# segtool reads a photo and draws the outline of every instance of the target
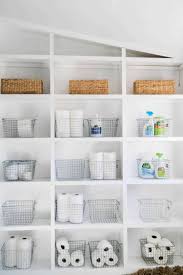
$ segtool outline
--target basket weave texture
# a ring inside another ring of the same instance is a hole
[[[138,80],[134,82],[134,94],[174,94],[175,92],[175,81],[173,80]]]
[[[107,94],[109,93],[109,89],[108,80],[70,80],[69,83],[69,93],[72,94]]]
[[[42,94],[43,92],[43,81],[41,80],[23,79],[1,79],[1,93],[4,94]]]

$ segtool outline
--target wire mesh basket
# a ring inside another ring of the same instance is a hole
[[[7,118],[3,118],[2,121],[4,137],[7,138],[33,138],[34,136],[34,131],[36,120],[37,119],[19,119]]]
[[[7,181],[32,181],[34,177],[35,168],[36,162],[35,160],[6,160],[8,161],[3,161],[3,165],[4,179]]]
[[[121,220],[120,215],[120,211],[119,206],[120,208],[120,204],[117,200],[111,199],[102,199],[98,200],[90,200],[88,201],[89,215],[91,223],[119,223]]]
[[[90,118],[85,120],[87,122],[88,132],[88,136],[93,137],[116,137],[117,135],[118,127],[119,123],[119,119],[117,118],[106,118],[94,119]]]
[[[82,202],[84,203],[76,203],[72,204],[68,203],[68,204],[62,201],[62,202],[59,208],[58,204],[56,199],[55,204],[55,213],[56,221],[60,223],[64,223],[68,222],[76,224],[83,223],[84,212],[85,206],[85,201]]]
[[[3,203],[2,206],[3,221],[5,225],[21,225],[30,224],[33,222],[35,206],[35,201],[31,200],[10,200]]]
[[[89,247],[90,257],[91,263],[94,268],[116,267],[120,265],[120,262],[122,258],[122,244],[115,240],[113,240],[107,241],[112,245],[113,251],[109,250],[104,252],[104,250],[98,249],[97,248],[99,241],[89,241]],[[95,250],[98,250],[99,252],[99,259],[93,259],[92,254]],[[117,257],[114,262],[113,256],[113,252],[115,253],[115,254]],[[102,258],[103,264],[101,264],[101,261],[100,257]]]
[[[119,160],[111,161],[95,161],[89,160],[90,178],[94,180],[113,180],[117,179],[121,177],[120,162]]]
[[[174,261],[175,247],[173,243],[169,246],[158,246],[152,247],[146,246],[147,244],[147,240],[145,239],[140,239],[141,254],[143,259],[147,265],[173,265]]]
[[[82,159],[63,159],[61,160],[56,160],[56,176],[57,180],[78,179],[80,179],[84,178],[85,174],[86,160]]]
[[[158,222],[169,221],[170,219],[172,207],[172,201],[164,199],[139,199],[139,214],[141,219],[145,222]]]
[[[154,160],[149,160],[137,159],[138,173],[139,177],[143,178],[147,178],[166,179],[170,177],[170,175],[171,161],[166,159]]]
[[[153,136],[158,137],[167,137],[171,135],[171,119],[161,118],[153,118],[154,122],[154,129]],[[148,136],[144,131],[145,125],[147,125],[149,121],[149,119],[147,118],[140,118],[142,119],[137,119],[138,129],[138,135],[139,137]]]
[[[68,241],[69,245],[69,249],[68,252],[70,256],[70,260],[67,264],[64,256],[65,256],[64,254],[62,258],[61,255],[59,259],[59,257],[60,253],[58,251],[56,247],[55,250],[55,260],[56,266],[60,267],[58,268],[69,267],[80,267],[85,265],[85,261],[86,245],[86,241],[80,240],[76,240],[78,241]],[[72,255],[73,251],[75,253]],[[82,256],[82,260],[81,258]]]
[[[32,261],[33,255],[33,241],[32,244],[32,248],[28,250],[19,250],[7,249],[6,247],[6,243],[4,243],[1,249],[1,257],[2,269],[5,270],[10,270],[19,269],[17,270],[23,269],[27,269],[31,268]]]

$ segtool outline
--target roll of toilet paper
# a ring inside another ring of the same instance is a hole
[[[11,268],[16,266],[16,248],[17,236],[13,235],[12,234],[6,242],[5,241],[4,250],[4,263],[6,267]]]
[[[18,172],[18,164],[14,163],[13,163],[9,165],[5,168],[5,177],[6,179],[11,181],[12,180],[18,180],[18,175],[19,177]]]
[[[104,152],[103,157],[104,155],[104,179],[116,179],[116,152]]]
[[[118,262],[119,259],[118,258],[115,252],[111,250],[106,254],[105,259],[105,263],[109,266],[115,266]]]
[[[105,261],[104,256],[102,252],[103,251],[98,250],[94,250],[92,253],[91,259],[92,257],[92,263],[94,266],[95,267],[100,268],[104,266]]]
[[[70,205],[69,207],[70,201],[70,195],[67,193],[58,193],[57,196],[57,221],[60,222],[65,223],[63,222],[67,222],[69,221],[70,209]]]
[[[84,207],[83,194],[76,193],[71,195],[70,196],[70,214],[69,221],[72,223],[82,223],[83,221],[83,209]]]
[[[32,123],[31,119],[25,119],[23,120],[18,120],[17,124],[18,132],[18,136],[22,138],[29,138],[33,137],[33,132]]]
[[[90,175],[91,179],[97,179],[99,180],[104,178],[104,171],[103,156],[103,152],[100,152],[96,153],[91,153],[89,158],[90,160]]]
[[[18,269],[25,269],[30,268],[32,259],[32,244],[33,246],[32,238],[30,237],[24,236],[17,238],[17,251],[16,264]]]
[[[58,256],[58,265],[61,267],[68,267],[70,265],[71,261],[70,255],[68,251],[66,250],[64,251],[62,251]]]
[[[175,247],[172,242],[165,238],[162,238],[158,244],[158,247],[168,255],[171,255],[175,253]]]
[[[58,252],[61,253],[64,251],[68,251],[70,246],[69,247],[69,243],[67,239],[63,237],[59,238],[56,240],[56,247]]]
[[[156,248],[154,244],[150,243],[146,243],[143,247],[143,255],[148,258],[153,258],[155,254]]]
[[[73,252],[72,251],[71,258],[71,265],[75,267],[80,267],[84,265],[84,256],[82,251],[81,250],[77,250]]]
[[[56,113],[56,137],[70,137],[70,111],[66,110],[57,110]]]
[[[83,111],[81,110],[74,110],[70,112],[70,125],[71,137],[82,137],[83,135]]]
[[[106,255],[111,251],[113,251],[113,247],[110,242],[106,240],[103,240],[99,242],[97,246],[97,249],[101,251],[104,257]]]
[[[160,249],[158,247],[155,251],[154,260],[158,265],[163,265],[167,263],[168,259],[167,254],[163,251]]]
[[[161,239],[161,235],[157,232],[154,231],[150,232],[147,236],[147,243],[149,243],[157,245]]]

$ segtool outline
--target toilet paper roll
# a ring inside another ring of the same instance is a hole
[[[157,232],[154,231],[150,232],[147,236],[147,243],[151,243],[157,245],[161,239],[161,235]]]
[[[116,179],[116,152],[108,152],[110,153],[106,152],[108,153],[104,153],[104,179]]]
[[[69,221],[70,209],[69,203],[70,201],[70,195],[67,193],[58,193],[57,196],[57,221],[59,222],[63,222],[61,223],[67,222]]]
[[[83,221],[83,206],[84,208],[83,194],[75,193],[70,196],[70,214],[69,221],[72,223],[82,223]]]
[[[69,243],[67,239],[63,237],[59,238],[56,240],[56,247],[58,252],[61,253],[64,251],[68,251],[70,246],[69,247]]]
[[[158,265],[163,265],[167,263],[168,259],[167,254],[163,251],[160,249],[158,247],[155,251],[154,260]]]
[[[18,120],[17,124],[18,132],[18,136],[22,138],[29,138],[33,137],[32,125],[32,121],[29,119],[25,119],[23,120]]]
[[[11,268],[16,266],[16,248],[17,236],[13,235],[12,234],[6,242],[5,241],[4,250],[4,263],[6,267]]]
[[[64,250],[66,251],[62,251],[58,256],[58,257],[57,261],[59,266],[62,267],[68,267],[70,265],[71,261],[70,255],[68,251]]]
[[[109,266],[115,266],[118,262],[119,259],[118,258],[115,252],[111,250],[106,254],[105,259],[105,263]]]
[[[92,258],[91,256],[92,260],[92,264],[94,265],[94,267],[100,268],[104,266],[105,261],[102,251],[98,250],[94,250],[92,253]]]
[[[73,252],[72,251],[71,258],[71,265],[75,267],[80,267],[84,265],[84,256],[82,251],[81,250],[77,250]]]
[[[56,137],[70,137],[70,111],[66,110],[57,110],[56,113]]]
[[[32,247],[33,243],[32,242],[32,238],[30,237],[24,236],[17,238],[17,249],[16,264],[18,269],[25,269],[30,268],[32,259]]]
[[[74,110],[70,112],[70,125],[71,137],[82,137],[83,135],[83,111],[81,110]]]
[[[5,177],[9,180],[18,180],[18,165],[14,163],[15,164],[12,164],[8,165],[5,169]]]
[[[106,255],[111,251],[113,251],[113,247],[110,242],[106,240],[103,240],[99,242],[97,246],[97,249],[101,251],[104,257]]]
[[[153,258],[155,254],[156,248],[154,244],[150,243],[146,243],[143,247],[143,255],[148,258]]]
[[[97,179],[99,180],[104,178],[104,169],[103,156],[103,152],[98,152],[100,153],[94,153],[90,154],[90,173],[91,179]]]
[[[172,242],[165,238],[162,238],[158,244],[158,247],[164,252],[168,255],[171,255],[175,253],[175,247]]]

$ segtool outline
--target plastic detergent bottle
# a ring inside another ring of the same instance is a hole
[[[146,136],[150,137],[154,136],[154,125],[153,112],[149,111],[147,111],[146,114],[147,114],[149,119],[148,118],[148,122],[146,122],[143,128],[143,136],[148,137]]]
[[[165,119],[162,117],[155,117],[154,120],[155,121],[154,124],[154,135],[157,136],[164,136],[165,134],[166,126]]]
[[[155,177],[159,179],[167,178],[167,174],[166,172],[168,168],[168,164],[164,158],[163,159],[163,154],[161,153],[156,153],[155,166]]]
[[[144,158],[138,159],[138,169],[139,177],[144,178],[145,178],[149,179],[154,178],[155,174],[155,171],[154,166],[152,161],[148,156],[144,157],[146,156],[142,157]]]

